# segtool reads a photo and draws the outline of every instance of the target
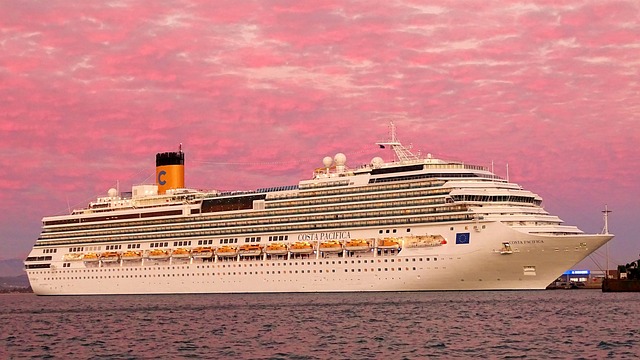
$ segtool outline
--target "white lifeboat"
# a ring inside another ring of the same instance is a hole
[[[78,261],[83,260],[84,255],[81,253],[68,253],[70,254],[65,254],[63,257],[64,261]]]

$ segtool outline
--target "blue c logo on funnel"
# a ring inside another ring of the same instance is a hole
[[[164,170],[163,170],[158,173],[157,181],[159,185],[164,185],[166,184],[166,180],[163,180],[162,177],[166,175],[166,171]]]

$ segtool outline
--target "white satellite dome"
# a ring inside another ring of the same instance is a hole
[[[343,153],[339,153],[335,155],[334,160],[335,161],[337,166],[344,166],[346,162],[346,157]]]
[[[110,188],[108,191],[108,197],[113,198],[117,197],[117,190],[114,188]]]
[[[371,160],[371,164],[375,167],[380,167],[384,162],[384,160],[380,157],[375,157]]]
[[[323,164],[325,168],[330,168],[333,163],[333,159],[329,156],[327,156],[323,158]]]

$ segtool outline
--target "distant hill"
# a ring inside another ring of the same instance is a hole
[[[16,277],[22,275],[26,275],[24,268],[23,260],[19,259],[6,259],[4,260],[0,260],[0,277]]]
[[[21,275],[12,277],[0,277],[0,293],[19,291],[20,292],[31,291],[29,282],[26,273]]]

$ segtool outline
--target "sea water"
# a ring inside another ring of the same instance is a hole
[[[474,358],[575,359],[634,359],[640,356],[640,293],[603,293],[598,290],[556,290],[547,291],[363,293],[297,294],[243,294],[47,297],[24,294],[0,295],[0,359],[34,358],[87,359],[170,359],[194,358],[221,359],[369,359]]]

